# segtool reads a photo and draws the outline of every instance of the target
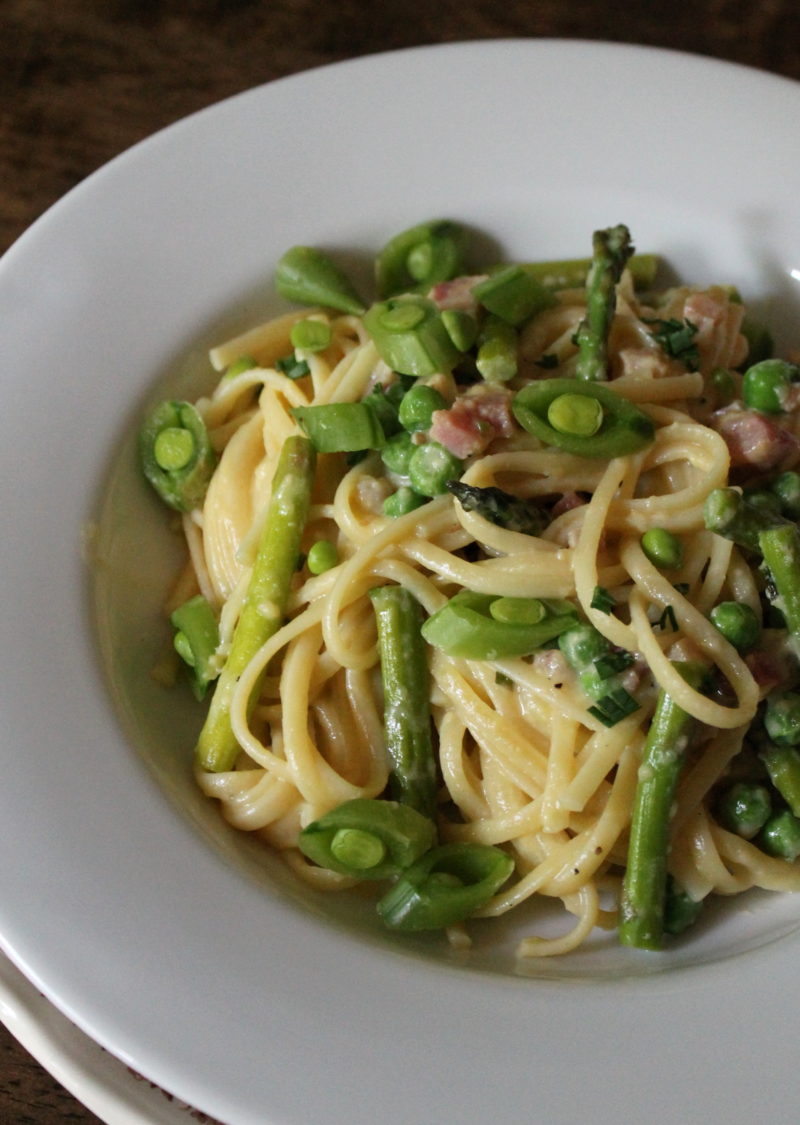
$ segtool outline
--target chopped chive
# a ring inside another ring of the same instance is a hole
[[[668,628],[673,632],[678,630],[678,625],[674,609],[672,605],[667,605],[657,622],[657,626],[663,631]]]
[[[616,601],[607,589],[599,585],[594,588],[592,599],[590,603],[591,608],[610,614],[616,606]]]
[[[613,690],[605,695],[594,706],[587,708],[589,712],[606,726],[611,727],[639,709],[639,703],[625,689],[620,687]]]
[[[634,657],[632,653],[622,650],[618,650],[601,657],[594,661],[594,666],[596,671],[601,678],[606,679],[612,675],[624,670],[629,667],[634,661]]]
[[[296,380],[303,377],[308,374],[310,369],[308,363],[304,360],[298,360],[295,355],[292,353],[277,360],[275,366],[277,370],[292,380]]]

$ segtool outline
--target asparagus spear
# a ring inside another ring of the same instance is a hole
[[[597,231],[593,234],[593,259],[587,275],[586,286],[586,314],[577,331],[576,338],[579,351],[576,372],[576,378],[592,381],[602,381],[608,378],[608,360],[607,349],[608,335],[616,306],[616,287],[627,262],[633,251],[628,228],[620,224],[615,227]]]
[[[619,940],[626,945],[652,950],[661,949],[664,930],[664,915],[670,823],[677,784],[680,776],[693,724],[692,718],[667,693],[661,690],[643,750],[643,758],[634,801],[627,864],[620,910]],[[699,689],[706,676],[705,666],[692,662],[677,662],[673,665],[693,688]]]
[[[430,817],[434,814],[436,785],[435,764],[431,732],[429,680],[425,645],[421,635],[422,614],[419,604],[410,592],[401,586],[389,585],[373,589],[370,593],[376,617],[384,698],[384,724],[387,749],[392,765],[390,784],[395,799]]]
[[[307,519],[315,466],[315,453],[311,442],[305,436],[293,435],[284,441],[272,485],[272,494],[252,574],[228,657],[220,675],[196,749],[197,763],[205,770],[217,772],[232,769],[239,750],[231,725],[230,704],[238,679],[256,652],[281,627],[293,575],[296,569],[302,533]]]
[[[459,501],[465,511],[474,511],[491,522],[506,529],[530,535],[539,536],[548,522],[545,512],[533,503],[493,486],[482,487],[470,485],[458,480],[449,480],[446,487]]]

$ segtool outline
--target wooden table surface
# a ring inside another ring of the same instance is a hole
[[[500,37],[560,37],[613,40],[674,48],[743,63],[800,80],[800,5],[794,0],[703,0],[681,5],[673,0],[628,0],[627,4],[582,0],[408,0],[401,5],[371,0],[0,0],[0,253],[46,209],[90,172],[144,137],[190,113],[247,88],[318,65],[383,50],[437,42]],[[0,1125],[85,1125],[99,1120],[61,1088],[0,1026]]]

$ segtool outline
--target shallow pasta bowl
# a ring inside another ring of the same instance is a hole
[[[136,420],[154,397],[202,390],[207,346],[279,309],[271,293],[271,267],[289,244],[312,243],[349,253],[357,270],[388,234],[434,214],[459,218],[494,240],[494,250],[521,258],[583,256],[591,229],[625,220],[642,249],[658,250],[685,279],[734,284],[776,325],[779,345],[790,344],[798,307],[800,173],[792,124],[800,107],[800,88],[786,81],[699,58],[608,45],[516,41],[427,48],[340,64],[254,90],[161,133],[93,176],[36,224],[0,265],[0,308],[5,338],[3,627],[0,935],[5,952],[56,1005],[110,1051],[184,1100],[233,1125],[368,1122],[575,1120],[585,1107],[594,1122],[611,1122],[623,1109],[633,1119],[746,1121],[760,1108],[766,1061],[776,1082],[770,1102],[788,1120],[798,1108],[792,1047],[784,1029],[793,1011],[800,909],[791,897],[749,898],[746,909],[724,909],[694,942],[662,958],[622,952],[606,941],[564,963],[518,966],[507,942],[479,941],[471,957],[449,954],[438,939],[398,942],[303,889],[253,841],[228,832],[192,785],[189,752],[199,718],[189,700],[159,691],[149,675],[159,603],[175,564],[162,518],[145,494],[133,457]],[[753,1021],[756,1004],[771,1020]]]

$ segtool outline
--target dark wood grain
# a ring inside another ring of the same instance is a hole
[[[674,48],[743,63],[800,80],[800,4],[795,0],[700,0],[688,5],[669,0],[629,0],[626,4],[591,0],[406,0],[401,4],[367,0],[0,0],[0,253],[46,209],[94,169],[144,137],[190,113],[254,85],[329,62],[388,49],[455,40],[525,36],[605,39]],[[0,1026],[0,1125],[53,1125],[64,1122],[95,1123],[98,1119],[69,1096]]]

